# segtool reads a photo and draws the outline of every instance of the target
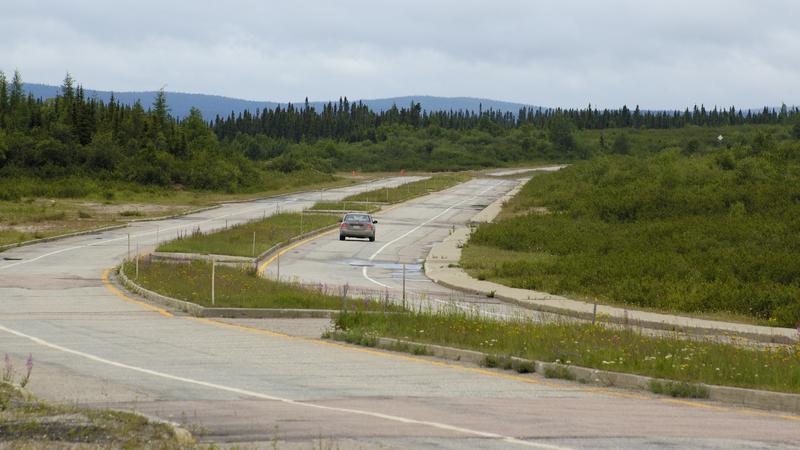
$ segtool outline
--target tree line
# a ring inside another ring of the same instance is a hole
[[[800,117],[797,108],[765,109],[757,112],[698,108],[680,113],[631,110],[563,109],[523,109],[516,114],[494,110],[468,111],[424,111],[418,103],[377,112],[358,102],[349,102],[345,97],[318,110],[306,103],[206,119],[198,109],[192,109],[188,116],[178,119],[171,115],[165,92],[160,91],[152,105],[123,104],[112,96],[108,103],[87,95],[82,87],[67,73],[57,97],[50,99],[35,98],[24,91],[21,74],[16,71],[10,80],[0,71],[0,175],[5,178],[24,177],[47,179],[70,177],[125,181],[140,184],[234,191],[257,189],[277,173],[307,172],[310,177],[339,170],[461,170],[538,161],[562,161],[584,159],[598,152],[627,153],[629,145],[624,134],[617,133],[611,146],[600,136],[599,144],[578,142],[576,131],[585,130],[703,127],[722,125],[790,123]],[[800,137],[800,123],[794,131]]]

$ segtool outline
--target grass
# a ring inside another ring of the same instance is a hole
[[[637,331],[608,326],[570,323],[538,323],[523,319],[507,321],[496,321],[460,311],[441,311],[437,312],[420,312],[388,316],[353,313],[339,316],[330,337],[356,343],[362,340],[375,340],[379,336],[479,351],[491,355],[498,366],[510,365],[509,358],[513,357],[643,375],[682,382],[732,386],[795,393],[800,393],[800,346],[770,346],[763,350],[749,348],[739,345],[710,341],[687,341],[678,335],[660,336],[646,336]],[[550,373],[563,379],[565,374]]]
[[[369,181],[370,177],[351,177],[311,176],[306,180],[301,176],[276,180],[275,185],[264,185],[262,190],[240,193],[233,193],[206,191],[193,191],[147,186],[121,182],[106,182],[76,177],[62,180],[14,179],[0,179],[0,246],[124,223],[131,220],[180,214],[202,207],[212,206],[220,202],[245,200],[281,194],[291,191],[339,187]]]
[[[375,202],[386,204],[398,203],[433,192],[443,190],[468,180],[473,177],[466,173],[437,174],[428,179],[408,183],[392,188],[384,188],[363,192],[346,197],[339,202],[318,202],[311,209],[324,210],[344,210],[349,206],[361,210],[367,208],[376,208]],[[365,202],[360,204],[350,203],[351,202]]]
[[[215,304],[211,305],[211,263],[199,261],[183,264],[152,262],[144,258],[139,265],[139,276],[136,283],[148,289],[164,295],[198,304],[205,307],[270,308],[315,309],[341,310],[345,308],[360,311],[381,311],[394,312],[402,309],[394,305],[370,300],[342,299],[341,288],[321,285],[310,287],[292,283],[279,282],[257,276],[253,269],[248,270],[217,265],[215,276]],[[129,262],[124,265],[125,272],[131,279],[135,278],[135,263]]]
[[[648,386],[650,391],[657,394],[680,398],[708,398],[709,394],[708,389],[703,386],[684,382],[661,381],[653,380]]]
[[[376,203],[356,202],[342,200],[344,201],[326,201],[318,202],[313,205],[312,210],[327,211],[361,211],[370,213],[375,212],[381,209],[381,204]]]
[[[548,367],[545,369],[544,376],[547,378],[563,379],[573,381],[576,379],[575,374],[566,367],[561,365],[557,365],[552,367]]]
[[[203,448],[192,444],[183,444],[176,438],[171,427],[166,425],[152,422],[138,415],[123,412],[82,408],[72,406],[52,405],[25,394],[10,384],[0,382],[0,446],[12,448],[64,448],[68,447],[91,448],[168,449]]]
[[[465,248],[461,264],[472,276],[516,287],[581,298],[596,298],[602,303],[667,312],[733,318],[744,322],[794,328],[800,319],[800,259],[795,257],[800,246],[800,141],[784,140],[767,145],[759,139],[725,148],[710,148],[704,153],[688,155],[676,148],[652,155],[606,156],[575,164],[559,172],[535,177],[505,206],[505,219],[478,227]]]
[[[215,254],[248,257],[255,257],[275,245],[307,232],[337,223],[339,219],[335,216],[318,214],[305,214],[295,213],[283,213],[270,216],[264,219],[235,225],[225,230],[209,233],[196,232],[160,245],[156,251],[165,252]],[[253,246],[253,240],[255,232],[255,250]]]

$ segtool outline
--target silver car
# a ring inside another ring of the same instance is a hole
[[[346,213],[341,221],[339,239],[343,241],[348,237],[368,238],[370,242],[375,242],[375,225],[379,222],[373,219],[369,214],[363,213]]]

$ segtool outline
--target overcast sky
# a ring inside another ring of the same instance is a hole
[[[67,70],[86,88],[117,91],[157,89],[164,85],[168,91],[206,93],[257,100],[292,101],[334,99],[345,95],[354,100],[419,94],[482,97],[546,106],[584,106],[589,103],[603,107],[640,104],[643,108],[670,108],[696,104],[750,106],[800,104],[800,1],[677,1],[500,1],[441,0],[365,1],[189,1],[25,0],[3,5],[1,19],[0,69],[9,74],[18,68],[26,81],[59,85]]]

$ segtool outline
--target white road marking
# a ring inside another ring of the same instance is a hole
[[[257,392],[194,379],[170,374],[114,361],[87,353],[57,345],[36,337],[0,325],[0,330],[21,338],[27,339],[39,345],[63,352],[78,356],[100,363],[153,376],[180,382],[254,398],[279,402],[296,406],[328,411],[353,414],[407,424],[419,425],[475,436],[502,440],[504,442],[535,448],[557,450],[565,450],[569,448],[554,445],[525,441],[509,436],[446,424],[439,422],[426,421],[358,409],[333,407],[321,405],[274,396]]]
[[[471,201],[488,191],[503,183],[495,183],[472,197],[463,200],[457,203],[452,205],[435,216],[422,223],[404,234],[386,243],[368,258],[369,261],[373,261],[376,257],[379,254],[389,246],[404,238],[445,214],[452,209],[466,202]],[[389,288],[391,287],[374,279],[369,276],[367,271],[367,267],[365,265],[362,269],[362,276],[369,281],[384,288]]]

